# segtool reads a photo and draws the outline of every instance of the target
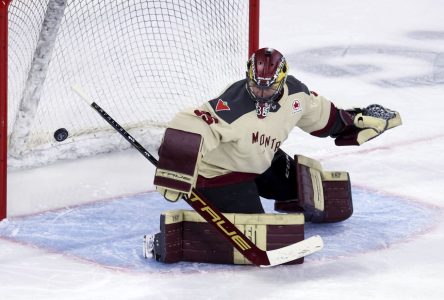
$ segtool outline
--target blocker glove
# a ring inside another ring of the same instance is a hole
[[[166,200],[174,202],[180,199],[184,194],[189,195],[197,180],[198,173],[197,169],[201,156],[201,151],[203,140],[201,135],[172,128],[167,128],[165,132],[162,144],[159,150],[159,158],[154,179],[154,184],[157,190]]]
[[[333,136],[335,139],[335,144],[339,146],[360,145],[378,136],[387,130],[402,124],[401,118],[398,112],[383,107],[383,106],[376,104],[372,104],[363,109],[357,108],[349,110],[339,110],[339,114],[344,124],[343,130],[338,134]]]

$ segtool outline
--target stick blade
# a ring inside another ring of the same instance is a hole
[[[72,86],[71,84],[71,89],[83,100],[90,105],[94,102],[92,100],[77,84],[73,84]]]
[[[297,243],[283,247],[278,249],[267,251],[267,255],[270,263],[269,265],[261,265],[261,267],[270,267],[286,263],[314,253],[322,249],[323,247],[323,242],[322,238],[318,235],[316,235]]]

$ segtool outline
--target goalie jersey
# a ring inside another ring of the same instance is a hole
[[[336,112],[335,106],[325,98],[309,91],[307,87],[294,77],[290,75],[287,79],[281,99],[272,105],[266,117],[262,118],[258,117],[255,104],[246,89],[246,79],[235,82],[224,91],[220,96],[205,103],[197,108],[187,109],[178,113],[169,124],[170,128],[196,133],[203,137],[202,158],[198,166],[198,174],[207,178],[211,178],[233,172],[261,174],[270,166],[275,153],[286,139],[293,128],[298,127],[306,132],[319,136],[327,136],[326,132]]]

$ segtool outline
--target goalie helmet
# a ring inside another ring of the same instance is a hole
[[[284,56],[277,50],[270,48],[263,48],[254,52],[248,61],[247,66],[247,80],[246,87],[249,94],[256,103],[256,110],[258,118],[262,118],[266,117],[273,103],[277,101],[281,95],[287,77],[288,67]]]

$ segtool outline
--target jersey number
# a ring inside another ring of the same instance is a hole
[[[217,118],[214,117],[208,112],[200,110],[195,110],[194,112],[197,116],[201,118],[209,125],[210,125],[214,123],[218,124],[217,123],[219,122]]]

